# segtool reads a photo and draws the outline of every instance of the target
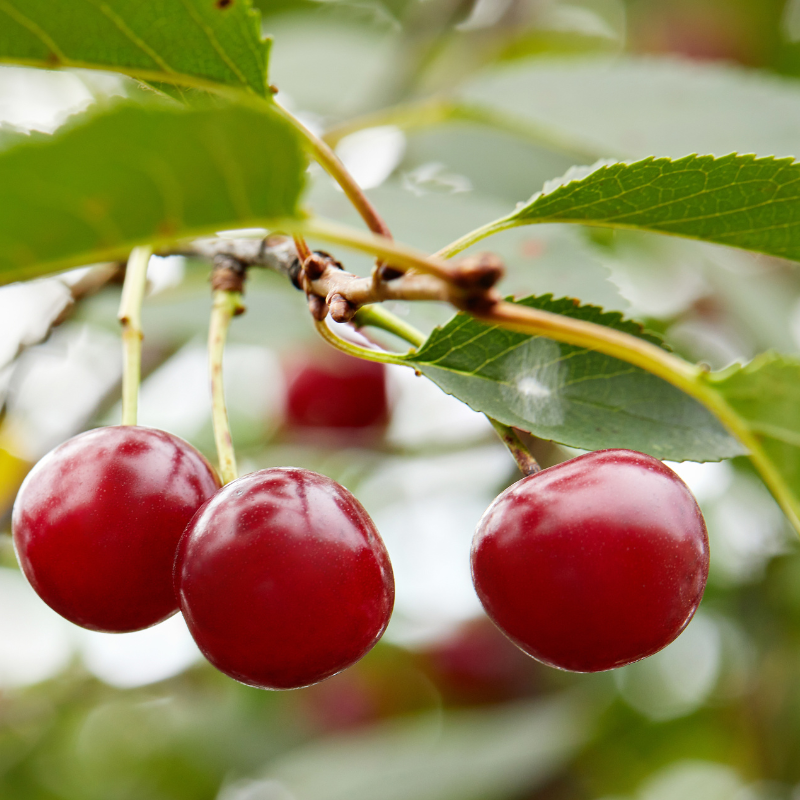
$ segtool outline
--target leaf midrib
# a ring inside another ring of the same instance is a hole
[[[0,55],[0,64],[31,67],[39,69],[56,70],[66,67],[119,74],[141,81],[159,83],[169,83],[174,85],[206,91],[229,99],[234,98],[240,104],[253,108],[263,109],[265,104],[271,106],[274,102],[270,96],[264,97],[259,95],[249,86],[232,86],[178,72],[172,73],[167,81],[163,72],[134,68],[119,68],[112,65],[99,65],[93,62],[83,62],[66,58],[62,63],[56,64],[41,61],[37,59],[7,58]]]
[[[155,51],[134,33],[121,18],[108,8],[107,4],[96,0],[85,0],[114,24],[130,43],[159,65],[162,71],[145,70],[134,68],[126,68],[113,65],[99,65],[93,62],[84,62],[67,57],[52,37],[32,20],[5,0],[0,0],[0,9],[28,30],[59,59],[59,65],[36,59],[0,58],[0,63],[31,66],[48,69],[56,69],[63,66],[124,74],[141,80],[172,83],[222,94],[232,91],[264,100],[269,98],[263,97],[251,87],[246,77],[220,44],[214,33],[186,0],[179,0],[187,12],[206,37],[211,46],[240,82],[242,86],[234,86],[200,78],[175,70]],[[251,53],[258,59],[259,55],[253,51],[249,38],[245,35],[244,39]],[[263,81],[266,88],[266,74]]]

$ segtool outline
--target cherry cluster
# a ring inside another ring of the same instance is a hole
[[[387,551],[372,520],[353,495],[331,479],[301,468],[274,468],[255,472],[222,486],[213,468],[190,444],[167,432],[138,426],[116,426],[81,433],[46,455],[27,476],[14,505],[12,527],[19,564],[45,603],[76,624],[98,631],[127,632],[157,624],[180,609],[200,650],[218,669],[240,682],[260,688],[285,689],[314,684],[352,665],[372,648],[387,627],[394,602],[394,579]],[[700,603],[708,571],[708,542],[703,517],[690,491],[675,473],[651,456],[625,450],[607,450],[586,454],[518,481],[495,500],[478,524],[471,553],[474,586],[489,616],[514,643],[537,660],[562,669],[590,672],[619,667],[657,652],[680,634]],[[295,419],[299,424],[354,428],[387,420],[383,373],[368,366],[365,413],[339,412],[335,403],[314,406],[314,397],[348,396],[349,388],[336,385],[326,391],[319,372],[294,377]]]

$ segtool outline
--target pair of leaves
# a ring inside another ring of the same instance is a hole
[[[60,5],[41,0],[0,0],[0,61],[45,67],[76,66],[115,71],[156,84],[208,89],[246,101],[237,106],[185,111],[159,103],[122,105],[106,113],[92,113],[53,137],[5,135],[0,156],[0,183],[5,187],[0,203],[0,283],[95,261],[125,257],[132,246],[208,234],[221,229],[261,225],[272,219],[297,215],[306,164],[296,133],[274,112],[267,83],[268,41],[262,40],[258,15],[247,0],[164,0],[156,5],[129,0],[78,0]]]

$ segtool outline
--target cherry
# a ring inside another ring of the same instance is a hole
[[[472,574],[477,593],[491,619],[524,651],[546,664],[567,670],[593,672],[622,666],[651,655],[673,641],[690,621],[702,598],[708,571],[708,539],[702,515],[689,489],[672,470],[648,455],[626,450],[606,450],[586,454],[522,479],[502,493],[486,511],[477,528],[472,547]]]
[[[175,565],[175,586],[188,627],[204,655],[221,671],[247,685],[270,689],[288,689],[314,684],[350,666],[373,648],[388,624],[394,600],[394,579],[388,555],[372,520],[351,493],[329,478],[300,468],[273,468],[253,473],[227,484],[196,514],[180,542]]]
[[[40,597],[58,613],[82,627],[105,632],[127,632],[149,627],[173,615],[179,607],[172,586],[172,571],[178,540],[197,509],[218,490],[219,480],[209,462],[187,442],[169,433],[144,427],[120,426],[96,429],[79,435],[55,448],[35,465],[20,489],[12,512],[12,529],[17,556],[24,573]]]
[[[484,616],[464,623],[449,635],[418,652],[418,660],[435,685],[446,705],[476,705],[506,702],[534,693],[538,688],[538,665],[524,654]]]
[[[289,367],[287,394],[287,423],[296,428],[361,429],[383,426],[388,420],[388,406],[384,365],[352,357],[331,349],[322,360],[301,359]]]

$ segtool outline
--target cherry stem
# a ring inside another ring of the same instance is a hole
[[[139,387],[141,374],[142,328],[141,313],[146,287],[148,264],[153,251],[151,247],[141,246],[132,250],[127,263],[118,317],[122,327],[123,357],[122,390],[122,425],[137,425],[137,420]]]
[[[364,306],[358,310],[353,320],[357,327],[373,327],[387,331],[415,347],[421,346],[426,338],[423,333],[382,307],[374,304]]]
[[[373,350],[348,341],[335,334],[328,325],[324,318],[323,320],[314,320],[315,327],[322,338],[334,347],[344,353],[362,359],[382,363],[412,366],[405,361],[403,354],[392,353],[381,350]]]
[[[282,116],[301,134],[316,160],[331,177],[338,183],[351,203],[358,212],[370,230],[384,237],[391,239],[391,233],[387,225],[348,170],[329,145],[311,131],[293,115],[281,106],[275,102],[274,108]]]
[[[450,122],[465,122],[492,128],[539,145],[554,151],[564,153],[585,163],[591,163],[602,157],[609,157],[615,155],[592,148],[574,138],[567,138],[562,131],[556,131],[539,124],[483,106],[466,103],[462,101],[439,97],[417,101],[412,101],[364,115],[326,130],[321,138],[333,148],[344,138],[359,131],[380,126],[393,126],[404,131],[419,130]]]
[[[244,310],[241,300],[241,292],[216,289],[213,293],[213,302],[210,323],[208,347],[212,397],[212,418],[215,441],[218,456],[220,476],[224,485],[238,478],[235,454],[229,424],[224,394],[222,361],[227,334],[231,319]]]
[[[522,474],[526,477],[537,473],[541,471],[541,467],[522,441],[514,428],[506,425],[487,415],[487,418],[515,460]]]

